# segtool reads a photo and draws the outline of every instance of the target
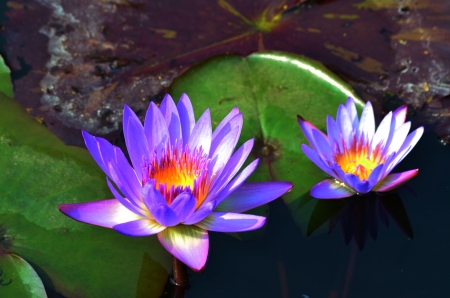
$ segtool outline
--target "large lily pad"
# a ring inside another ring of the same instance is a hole
[[[326,177],[301,151],[300,144],[307,142],[298,125],[296,115],[299,114],[323,130],[327,114],[335,114],[339,104],[345,102],[348,96],[356,97],[350,87],[325,68],[322,64],[304,57],[285,53],[268,52],[253,54],[245,58],[239,56],[229,55],[217,57],[192,68],[182,76],[174,81],[170,91],[177,98],[183,91],[189,95],[197,112],[209,107],[213,119],[221,119],[233,107],[237,105],[244,115],[244,124],[241,136],[241,142],[255,137],[254,157],[260,157],[261,161],[251,180],[257,181],[286,180],[294,183],[293,191],[283,197],[298,224],[305,228],[311,213],[317,201],[305,195],[313,185]]]
[[[32,265],[48,289],[69,297],[159,297],[163,289],[171,264],[171,257],[161,246],[155,237],[134,238],[121,235],[112,230],[92,226],[80,223],[68,218],[58,211],[58,204],[99,200],[112,197],[105,184],[105,176],[99,169],[86,150],[79,148],[66,146],[43,126],[31,118],[12,100],[0,94],[0,202],[0,250],[17,253]]]
[[[47,296],[41,280],[31,266],[22,258],[14,254],[9,254],[0,252],[0,279],[1,293],[3,297],[39,298],[46,298]]]

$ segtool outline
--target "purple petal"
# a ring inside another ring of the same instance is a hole
[[[91,202],[72,204],[65,204],[58,207],[61,212],[70,217],[78,221],[94,225],[110,228],[118,224],[135,220],[142,218],[125,207],[116,199],[109,199],[111,200],[106,200]]]
[[[336,118],[336,123],[341,133],[341,138],[343,138],[345,146],[347,146],[348,147],[350,143],[351,137],[353,131],[352,122],[349,115],[347,110],[343,105],[339,105],[339,106]]]
[[[241,213],[257,207],[266,204],[290,191],[292,187],[292,183],[280,181],[274,182],[259,182],[245,183],[226,197],[215,209],[217,211]]]
[[[225,134],[227,134],[232,129],[234,125],[233,126],[230,122],[236,115],[240,114],[239,111],[240,110],[236,107],[234,107],[226,117],[221,121],[212,134],[212,140],[214,141],[217,136],[219,135],[223,128],[224,130],[225,128]]]
[[[167,202],[165,198],[154,186],[151,182],[150,182],[146,184],[142,190],[142,195],[143,201],[149,210],[152,206],[165,205],[167,206]]]
[[[180,222],[182,223],[192,216],[195,210],[196,204],[196,200],[194,196],[190,193],[188,192],[184,192],[180,194],[171,202],[170,207],[176,214]]]
[[[305,155],[316,165],[323,171],[329,175],[331,176],[335,176],[333,172],[326,162],[322,159],[319,156],[315,151],[305,144],[302,144],[301,147]],[[334,177],[337,178],[339,177]]]
[[[145,160],[148,160],[150,156],[149,146],[146,139],[144,134],[144,130],[141,123],[131,116],[129,119],[127,130],[125,137],[127,149],[135,171],[140,182],[141,181],[143,173],[144,164]]]
[[[166,122],[168,129],[170,137],[170,144],[175,144],[177,141],[179,144],[182,139],[182,133],[179,114],[176,106],[173,100],[168,93],[164,98],[160,105],[160,111],[164,118]]]
[[[344,186],[338,181],[334,179],[326,179],[312,187],[310,194],[313,198],[322,199],[338,199],[342,198],[349,197],[355,194],[355,192],[346,186]]]
[[[394,131],[392,137],[390,141],[387,145],[384,151],[384,155],[389,155],[393,153],[398,151],[404,142],[407,136],[411,126],[411,122],[408,122],[403,124],[398,128]]]
[[[358,193],[364,194],[370,191],[371,190],[371,186],[369,182],[370,181],[364,180],[361,181],[359,177],[353,174],[346,174],[346,179],[348,183],[348,186],[352,188]]]
[[[141,200],[141,185],[135,173],[128,163],[128,162],[119,148],[114,148],[116,155],[116,161],[110,160],[108,163],[109,171],[110,169],[111,178],[120,190],[128,199],[131,202],[135,205],[141,208],[145,207]]]
[[[86,132],[86,131],[82,130],[82,134],[87,148],[90,153],[94,159],[103,171],[108,175],[109,175],[109,170],[107,166],[106,166],[101,154],[100,148],[100,144],[98,143],[97,138],[93,136]],[[112,145],[108,143],[111,148],[113,146]],[[109,150],[112,151],[112,148]]]
[[[216,202],[217,201],[213,200],[212,201],[205,203],[203,203],[184,223],[186,225],[191,225],[196,223],[202,220],[206,217],[213,211],[216,206]]]
[[[145,211],[146,209],[145,210],[138,206],[133,202],[133,203],[128,200],[128,199],[123,197],[116,189],[109,179],[107,177],[107,184],[110,189],[111,192],[116,199],[125,207],[131,211],[143,217],[147,217],[147,215]]]
[[[155,149],[159,157],[160,152],[164,148],[166,143],[169,142],[170,137],[166,121],[160,111],[158,107],[152,101],[146,113],[144,126],[145,136],[148,143],[148,148],[152,153]]]
[[[417,143],[421,137],[423,133],[423,127],[420,127],[414,131],[407,136],[403,144],[397,153],[397,155],[394,159],[389,165],[386,170],[386,173],[389,173],[412,149]]]
[[[374,187],[373,190],[379,192],[384,192],[389,191],[396,188],[405,183],[417,175],[419,170],[418,169],[414,169],[414,170],[407,171],[400,173],[391,174],[386,177],[381,181],[380,180],[379,184]]]
[[[369,141],[372,139],[375,131],[375,123],[374,114],[372,106],[370,102],[367,102],[363,110],[360,121],[357,135],[360,139],[362,136],[364,140]]]
[[[256,168],[259,162],[259,159],[257,159],[252,162],[245,168],[229,183],[220,191],[214,199],[216,200],[218,204],[230,194],[238,188],[248,177]],[[206,198],[209,199],[209,196]]]
[[[237,139],[239,138],[243,124],[243,117],[241,113],[240,113],[236,115],[230,120],[230,121],[226,123],[216,135],[213,134],[210,152],[210,156],[212,156],[215,152],[220,144],[227,135],[232,131],[236,131]],[[215,133],[218,130],[216,129]]]
[[[202,221],[195,225],[205,230],[219,232],[236,232],[249,231],[257,229],[262,227],[265,223],[266,219],[265,217],[246,214],[235,213],[219,212],[213,212],[207,217]]]
[[[191,132],[195,124],[195,121],[194,114],[191,102],[187,95],[183,93],[181,96],[177,106],[177,108],[179,115],[182,132],[182,136],[183,142],[184,145],[188,144],[189,139],[191,134]]]
[[[168,228],[158,234],[158,238],[161,243],[168,252],[192,269],[199,271],[204,267],[207,259],[209,246],[209,239],[207,231],[195,226],[178,225],[178,226]]]
[[[236,127],[231,131],[222,139],[220,144],[216,147],[214,152],[210,153],[211,159],[209,166],[209,176],[211,176],[215,173],[227,163],[231,156],[233,152],[237,142],[239,138],[239,133],[240,127]]]
[[[192,150],[196,148],[202,148],[205,154],[209,154],[210,149],[211,145],[212,136],[211,123],[210,112],[208,108],[199,119],[195,125],[191,133],[188,144],[188,147]]]
[[[354,98],[348,97],[346,104],[346,107],[348,114],[350,118],[351,124],[353,128],[357,128],[359,124],[359,121],[355,103],[353,99]]]
[[[328,139],[330,146],[331,150],[335,151],[336,150],[340,150],[338,151],[343,152],[343,147],[341,133],[335,121],[334,120],[331,116],[327,116],[327,127]]]
[[[373,152],[377,147],[381,149],[385,148],[387,142],[389,138],[391,127],[392,114],[390,111],[384,118],[377,129],[372,140],[371,141],[370,146],[370,150]]]
[[[404,105],[395,110],[393,113],[393,120],[392,120],[395,124],[395,129],[399,128],[405,121],[406,119],[407,107],[408,106]]]
[[[317,153],[324,161],[329,162],[334,161],[333,154],[328,141],[328,138],[321,133],[320,131],[316,130],[315,129],[312,133],[315,140],[316,146],[316,148],[314,148]]]
[[[213,172],[213,174],[216,174],[216,178],[211,186],[211,189],[208,198],[214,198],[216,193],[220,191],[234,176],[239,170],[241,168],[252,149],[254,143],[254,139],[250,139],[241,146],[232,156],[229,160],[224,168],[220,172],[216,173]]]
[[[116,225],[112,228],[118,232],[127,236],[139,237],[144,236],[148,236],[156,234],[167,228],[160,225],[153,220],[147,219],[141,219],[139,220],[131,221],[124,223]]]
[[[167,227],[169,227],[177,225],[180,223],[179,217],[177,215],[170,207],[165,204],[159,204],[161,205],[151,206],[149,210],[155,220],[161,225]]]
[[[316,150],[317,146],[315,142],[315,140],[313,136],[313,131],[318,131],[320,134],[321,132],[326,139],[328,137],[324,134],[313,125],[309,122],[304,120],[301,116],[298,115],[297,118],[298,118],[298,122],[306,138],[310,144],[312,148]]]
[[[384,172],[384,164],[380,164],[373,170],[368,179],[370,186],[370,188],[373,188],[380,180],[383,176]]]

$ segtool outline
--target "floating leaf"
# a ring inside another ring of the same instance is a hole
[[[13,97],[13,86],[11,80],[9,67],[4,63],[3,57],[0,56],[0,91],[9,97]]]
[[[239,56],[229,55],[217,57],[196,66],[174,81],[169,92],[176,98],[184,91],[189,95],[197,112],[209,107],[211,111],[212,119],[221,119],[236,105],[244,115],[244,124],[241,136],[241,141],[252,138],[256,139],[253,156],[261,158],[258,168],[249,178],[254,181],[283,180],[294,182],[294,189],[283,197],[297,222],[305,228],[311,213],[317,201],[306,196],[313,185],[325,178],[325,174],[306,157],[300,148],[300,143],[307,143],[298,125],[297,113],[321,129],[325,129],[326,114],[335,115],[338,105],[345,102],[348,96],[357,98],[349,87],[321,64],[305,57],[283,53],[267,52],[254,54],[244,58]]]
[[[17,255],[10,253],[5,253],[0,251],[0,292],[3,297],[38,298],[46,298],[47,296],[43,284],[39,277],[30,265],[23,259]]]
[[[156,237],[135,238],[123,236],[112,230],[88,225],[71,220],[58,211],[59,204],[100,200],[112,197],[106,185],[105,177],[86,150],[79,148],[66,146],[43,126],[31,118],[12,100],[0,94],[0,193],[0,250],[17,253],[30,262],[48,288],[69,297],[159,297],[167,278],[171,265],[171,257],[161,246]]]

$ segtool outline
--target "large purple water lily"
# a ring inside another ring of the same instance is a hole
[[[271,182],[243,183],[258,165],[258,159],[252,162],[237,174],[252,149],[253,140],[247,141],[233,154],[241,132],[243,118],[238,108],[234,108],[212,132],[210,114],[207,109],[196,123],[191,103],[187,95],[183,94],[177,106],[170,96],[166,95],[159,108],[153,102],[148,109],[143,126],[138,118],[128,106],[124,107],[123,128],[127,148],[133,167],[129,163],[122,151],[105,140],[91,135],[83,131],[86,146],[95,160],[107,176],[107,183],[115,198],[94,202],[60,205],[59,209],[65,214],[79,221],[112,229],[127,236],[147,236],[157,234],[160,242],[172,255],[193,269],[200,270],[204,267],[207,257],[209,244],[208,231],[227,232],[235,232],[248,231],[259,228],[265,224],[265,217],[240,213],[272,201],[291,189],[292,184],[288,182]]]
[[[407,171],[401,173],[389,174],[393,169],[412,149],[423,134],[423,126],[417,129],[408,135],[411,126],[410,122],[405,122],[407,107],[403,106],[385,116],[376,131],[373,110],[370,101],[366,104],[359,120],[355,104],[352,98],[348,98],[346,105],[340,105],[336,117],[336,122],[331,116],[327,117],[327,136],[310,123],[298,117],[299,124],[311,147],[302,143],[302,149],[306,156],[331,177],[315,185],[310,192],[312,197],[320,199],[335,199],[348,197],[357,194],[364,194],[371,191],[384,192],[394,189],[417,175],[418,169]]]

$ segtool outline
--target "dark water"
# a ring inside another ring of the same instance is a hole
[[[258,241],[241,241],[221,233],[210,233],[210,252],[204,272],[200,275],[191,271],[191,281],[192,287],[185,297],[330,297],[449,297],[450,242],[448,238],[450,223],[450,147],[443,145],[434,133],[425,133],[414,149],[393,172],[419,168],[421,173],[398,191],[405,207],[414,233],[414,238],[410,241],[391,218],[389,228],[379,223],[378,237],[376,241],[368,236],[364,249],[360,251],[353,240],[346,246],[339,226],[329,235],[322,233],[305,238],[291,217],[285,204],[280,200],[271,203],[267,229],[262,239]]]

